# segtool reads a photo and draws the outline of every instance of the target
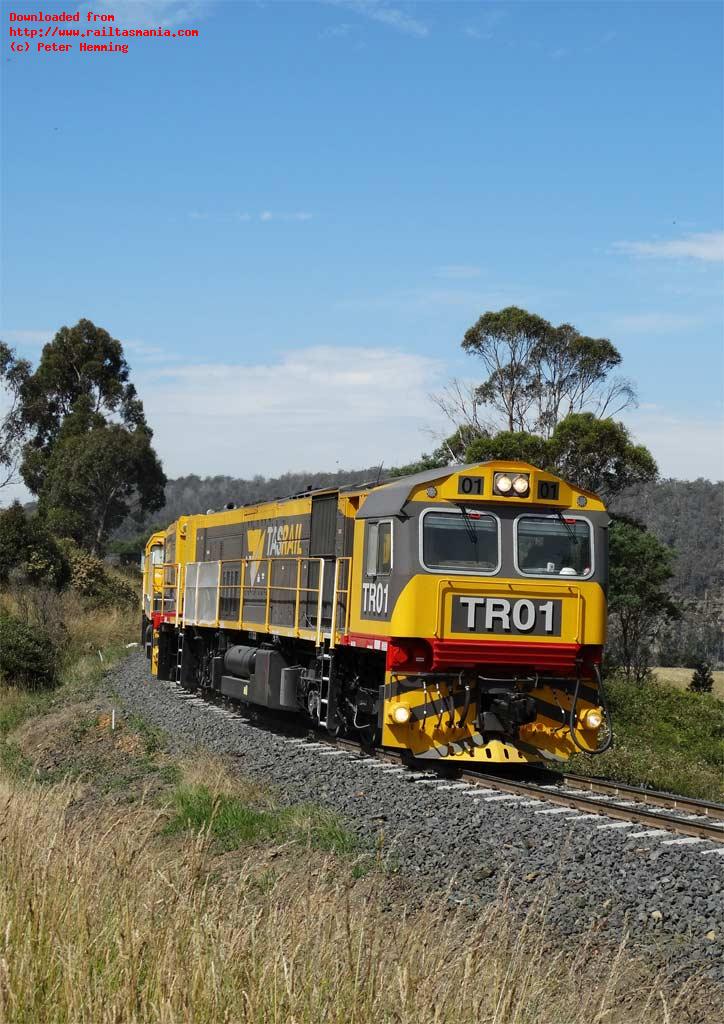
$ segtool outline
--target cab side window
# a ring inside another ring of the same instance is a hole
[[[390,575],[392,567],[392,525],[391,520],[377,523],[370,523],[367,527],[367,547],[366,576]]]

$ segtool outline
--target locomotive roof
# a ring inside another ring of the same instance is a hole
[[[303,491],[270,499],[264,499],[233,506],[239,508],[249,508],[273,502],[284,502],[306,497],[340,494],[367,494],[357,514],[357,518],[364,519],[396,516],[401,514],[412,490],[421,485],[445,478],[454,473],[475,469],[490,462],[500,460],[486,460],[482,462],[444,466],[395,478],[364,482],[339,486],[330,486],[315,488],[310,487]],[[508,464],[517,462],[521,465],[530,465],[519,460],[503,460]],[[581,493],[596,497],[592,492],[580,489]],[[220,509],[213,512],[219,513],[226,510]]]
[[[390,491],[394,494],[393,500],[397,500],[398,491],[401,497],[400,508],[411,488],[426,481],[440,478],[465,467],[457,465],[429,470],[401,477],[353,483],[338,486],[310,487],[302,491],[246,502],[234,503],[233,508],[251,508],[272,502],[282,502],[291,501],[301,498],[337,494],[356,494],[370,492],[365,503],[365,507],[369,502],[371,495],[384,491],[386,503],[389,499]],[[206,513],[207,514],[218,514],[231,510],[223,507]],[[367,516],[360,514],[363,519]]]
[[[460,464],[428,470],[394,479],[372,490],[364,501],[357,515],[360,519],[395,516],[400,514],[409,497],[411,490],[416,487],[442,478],[465,469],[480,465],[480,463],[473,464]]]

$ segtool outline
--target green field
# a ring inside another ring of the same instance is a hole
[[[660,684],[671,686],[680,690],[686,690],[690,684],[694,670],[690,668],[670,667],[657,667],[652,670]],[[724,670],[713,671],[714,682],[712,693],[721,700],[724,700]]]

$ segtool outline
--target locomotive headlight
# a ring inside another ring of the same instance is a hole
[[[603,721],[603,711],[599,708],[591,708],[582,714],[580,721],[583,728],[593,730],[599,729]]]
[[[410,708],[404,704],[398,704],[393,709],[391,715],[392,719],[395,724],[405,724],[410,720],[411,714]]]
[[[517,495],[522,496],[528,492],[529,486],[529,479],[527,475],[517,475],[512,482],[513,489]]]
[[[494,489],[498,494],[506,495],[510,493],[513,487],[513,482],[508,474],[502,473],[497,473],[494,478]]]

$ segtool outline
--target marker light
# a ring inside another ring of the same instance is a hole
[[[409,720],[411,716],[410,708],[404,704],[397,704],[392,711],[392,719],[395,724],[406,724]]]
[[[581,717],[581,726],[586,729],[596,730],[602,725],[603,719],[603,714],[601,708],[589,708]]]
[[[494,483],[494,490],[498,493],[504,495],[510,493],[513,486],[513,483],[510,477],[506,473],[495,474]]]
[[[529,479],[527,475],[518,475],[513,481],[513,489],[517,495],[522,496],[528,492],[529,486]]]

